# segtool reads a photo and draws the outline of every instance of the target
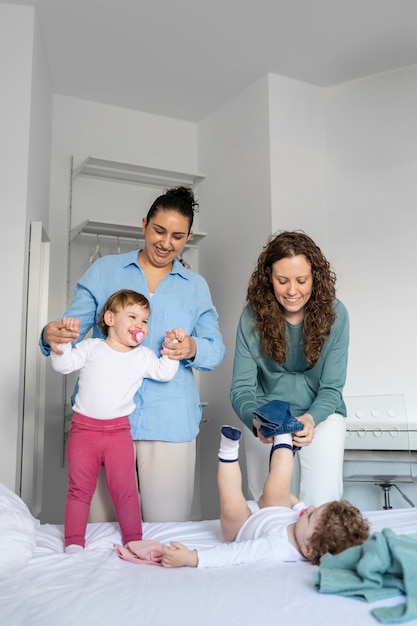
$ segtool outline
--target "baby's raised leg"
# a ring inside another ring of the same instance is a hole
[[[269,506],[283,506],[292,507],[290,488],[294,465],[292,438],[290,433],[275,436],[271,454],[269,474],[265,483],[262,494],[259,500],[259,507],[262,508]]]
[[[242,490],[242,476],[240,466],[238,461],[239,443],[241,432],[240,430],[230,426],[222,426],[221,431],[221,441],[218,455],[219,459],[218,468],[218,484],[220,503],[220,516],[221,528],[223,536],[226,541],[234,541],[239,530],[251,514]]]

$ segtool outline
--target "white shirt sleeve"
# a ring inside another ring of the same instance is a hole
[[[148,348],[143,346],[142,349],[145,353],[147,358],[146,365],[143,374],[143,378],[148,378],[162,382],[166,382],[171,380],[177,372],[179,367],[179,361],[170,359],[165,355],[158,357]]]
[[[87,361],[89,352],[90,342],[86,341],[83,341],[73,347],[71,343],[57,344],[58,349],[63,351],[62,355],[51,352],[51,361],[53,369],[58,372],[64,374],[68,374],[81,369]]]
[[[287,526],[285,526],[280,533],[241,542],[237,542],[227,543],[203,550],[198,550],[198,567],[201,568],[237,565],[245,563],[264,562],[271,562],[276,561],[280,562],[289,561],[293,562],[303,560],[302,555],[290,543],[287,537]]]

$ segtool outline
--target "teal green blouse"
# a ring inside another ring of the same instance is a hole
[[[269,401],[277,399],[286,401],[290,403],[292,415],[297,417],[306,413],[312,414],[316,426],[334,412],[346,416],[346,409],[342,395],[346,378],[349,337],[349,320],[346,307],[337,299],[333,304],[337,315],[329,336],[324,343],[319,358],[313,367],[307,368],[303,347],[303,322],[296,325],[286,324],[288,350],[286,362],[282,366],[261,352],[258,332],[254,330],[255,322],[255,313],[249,305],[243,310],[238,324],[230,399],[235,412],[245,425],[252,429],[252,413],[256,408]]]

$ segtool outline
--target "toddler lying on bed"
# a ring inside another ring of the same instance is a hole
[[[271,453],[270,470],[259,502],[250,508],[242,492],[242,477],[238,459],[238,453],[241,431],[230,426],[222,426],[218,470],[218,483],[221,513],[220,518],[222,534],[227,543],[203,550],[190,550],[178,541],[162,547],[160,563],[165,567],[189,566],[202,568],[240,564],[259,561],[296,561],[306,559],[317,565],[323,553],[336,554],[354,545],[361,545],[369,537],[369,527],[359,510],[346,501],[333,501],[317,507],[307,507],[290,492],[290,484],[294,463],[293,456],[292,435],[288,433],[276,435]]]

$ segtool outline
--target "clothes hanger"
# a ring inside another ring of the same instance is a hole
[[[183,259],[182,254],[178,257],[179,262],[187,269],[191,269],[191,265],[189,264]]]
[[[97,235],[97,242],[95,251],[91,256],[89,260],[90,264],[92,263],[101,256],[100,247],[100,237],[101,236]]]

